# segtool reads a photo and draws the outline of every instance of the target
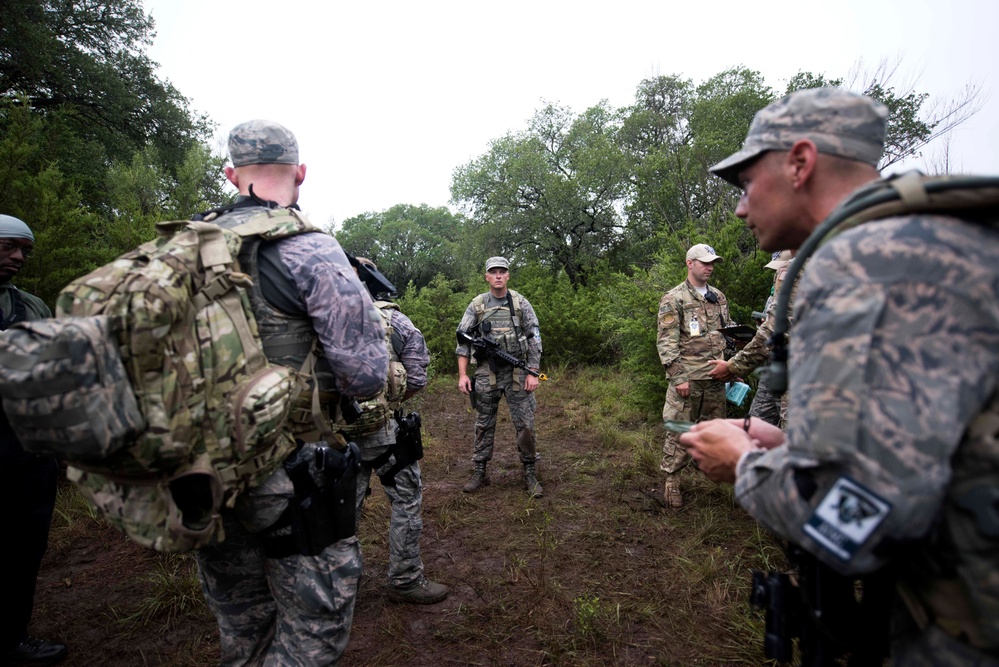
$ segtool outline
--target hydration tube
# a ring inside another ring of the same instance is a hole
[[[778,396],[786,392],[788,384],[788,341],[790,300],[792,291],[805,262],[825,242],[835,235],[864,222],[893,216],[926,213],[943,213],[959,215],[976,209],[999,208],[999,177],[961,176],[928,177],[913,171],[882,181],[878,187],[859,192],[854,199],[839,207],[811,233],[792,260],[777,297],[774,316],[774,330],[770,340],[771,350],[766,384],[770,392]],[[997,225],[999,218],[994,216],[981,222]]]

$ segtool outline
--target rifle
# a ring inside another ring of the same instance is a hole
[[[839,574],[799,547],[792,545],[788,550],[788,557],[797,571],[793,576],[786,573],[752,571],[751,607],[765,610],[764,655],[780,664],[790,664],[793,659],[795,638],[801,667],[831,667],[838,664],[853,667],[880,667],[889,653],[889,626],[894,586],[893,578],[883,571],[860,578],[847,577]]]
[[[506,352],[497,342],[483,336],[473,336],[470,332],[466,332],[459,329],[456,333],[458,343],[472,346],[475,355],[478,359],[480,354],[491,360],[491,362],[501,361],[514,367],[519,368],[543,382],[549,378],[544,374],[529,368],[526,362]]]

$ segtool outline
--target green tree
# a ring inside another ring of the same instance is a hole
[[[3,212],[23,219],[32,228],[38,250],[17,277],[16,285],[39,296],[51,306],[58,291],[73,278],[113,258],[105,249],[109,227],[96,215],[82,206],[79,191],[55,161],[49,160],[45,147],[60,134],[24,105],[0,100],[0,199],[3,203]]]
[[[434,208],[424,205],[416,206],[400,204],[380,213],[369,212],[347,219],[335,234],[345,251],[354,255],[366,257],[375,262],[381,272],[400,290],[411,284],[418,288],[427,286],[439,274],[451,280],[461,279],[471,268],[470,259],[463,246],[465,223],[463,217],[452,213],[445,207]]]
[[[492,249],[508,254],[520,265],[534,261],[546,266],[554,273],[563,269],[573,285],[585,284],[590,269],[598,258],[606,256],[620,239],[624,223],[619,208],[629,189],[630,160],[617,146],[615,137],[619,127],[618,116],[605,102],[574,118],[568,109],[549,104],[534,115],[527,130],[493,141],[488,153],[456,170],[451,189],[452,199],[470,211],[473,226],[477,227],[480,241],[492,243]]]
[[[457,365],[455,351],[457,342],[455,332],[466,307],[478,292],[474,291],[463,292],[459,288],[459,281],[446,278],[442,275],[438,275],[425,287],[407,289],[405,294],[397,300],[401,309],[423,333],[430,353],[432,370],[439,373],[456,373]]]
[[[58,116],[77,139],[58,149],[58,157],[65,170],[78,176],[84,201],[95,207],[102,203],[104,169],[114,160],[130,160],[134,152],[149,144],[156,146],[165,167],[175,175],[193,144],[208,141],[212,128],[206,117],[191,112],[187,101],[172,85],[155,77],[155,64],[144,52],[152,39],[154,24],[152,18],[144,14],[140,0],[66,2],[59,0],[6,0],[0,31],[0,97],[9,99],[25,98],[32,109],[41,114]]]
[[[214,155],[207,144],[213,128],[205,117],[192,111],[178,91],[155,76],[155,65],[144,52],[153,35],[153,20],[144,14],[139,0],[112,0],[108,2],[64,2],[60,0],[7,0],[0,29],[0,193],[4,212],[22,217],[35,231],[39,250],[17,281],[49,301],[68,281],[108,261],[152,236],[152,224],[159,219],[184,217],[226,202],[221,157]]]
[[[765,86],[759,73],[743,68],[735,68],[716,75],[695,88],[690,81],[673,76],[662,76],[642,81],[637,89],[635,105],[624,110],[626,115],[620,136],[622,146],[633,156],[635,195],[628,207],[629,224],[647,239],[660,230],[677,233],[686,228],[686,222],[705,219],[718,209],[719,202],[734,208],[734,190],[709,174],[706,169],[740,147],[754,113],[773,99],[773,92]]]
[[[885,104],[889,111],[884,154],[877,167],[882,170],[907,158],[919,156],[922,150],[933,140],[943,136],[967,120],[981,109],[982,104],[980,87],[969,82],[956,97],[941,101],[931,100],[929,94],[916,91],[913,82],[899,81],[899,61],[882,60],[875,68],[867,69],[862,61],[856,64],[847,81],[841,78],[829,79],[825,75],[801,71],[789,80],[785,94],[801,89],[828,86],[843,86],[870,96]]]

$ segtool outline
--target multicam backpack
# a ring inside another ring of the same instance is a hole
[[[238,494],[276,469],[296,445],[284,425],[294,402],[305,388],[308,372],[270,364],[266,359],[245,289],[250,277],[239,272],[236,259],[244,237],[257,235],[269,240],[320,230],[294,209],[277,209],[263,212],[231,231],[206,222],[180,221],[157,224],[158,238],[77,280],[62,290],[57,302],[57,318],[15,325],[0,338],[0,396],[11,424],[26,451],[54,455],[69,464],[67,475],[108,521],[142,544],[160,551],[182,552],[223,540],[219,509],[233,504]]]

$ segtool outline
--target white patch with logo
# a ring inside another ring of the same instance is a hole
[[[812,539],[842,560],[849,561],[866,542],[891,511],[891,504],[847,476],[841,476],[821,501],[807,521],[803,529]]]

